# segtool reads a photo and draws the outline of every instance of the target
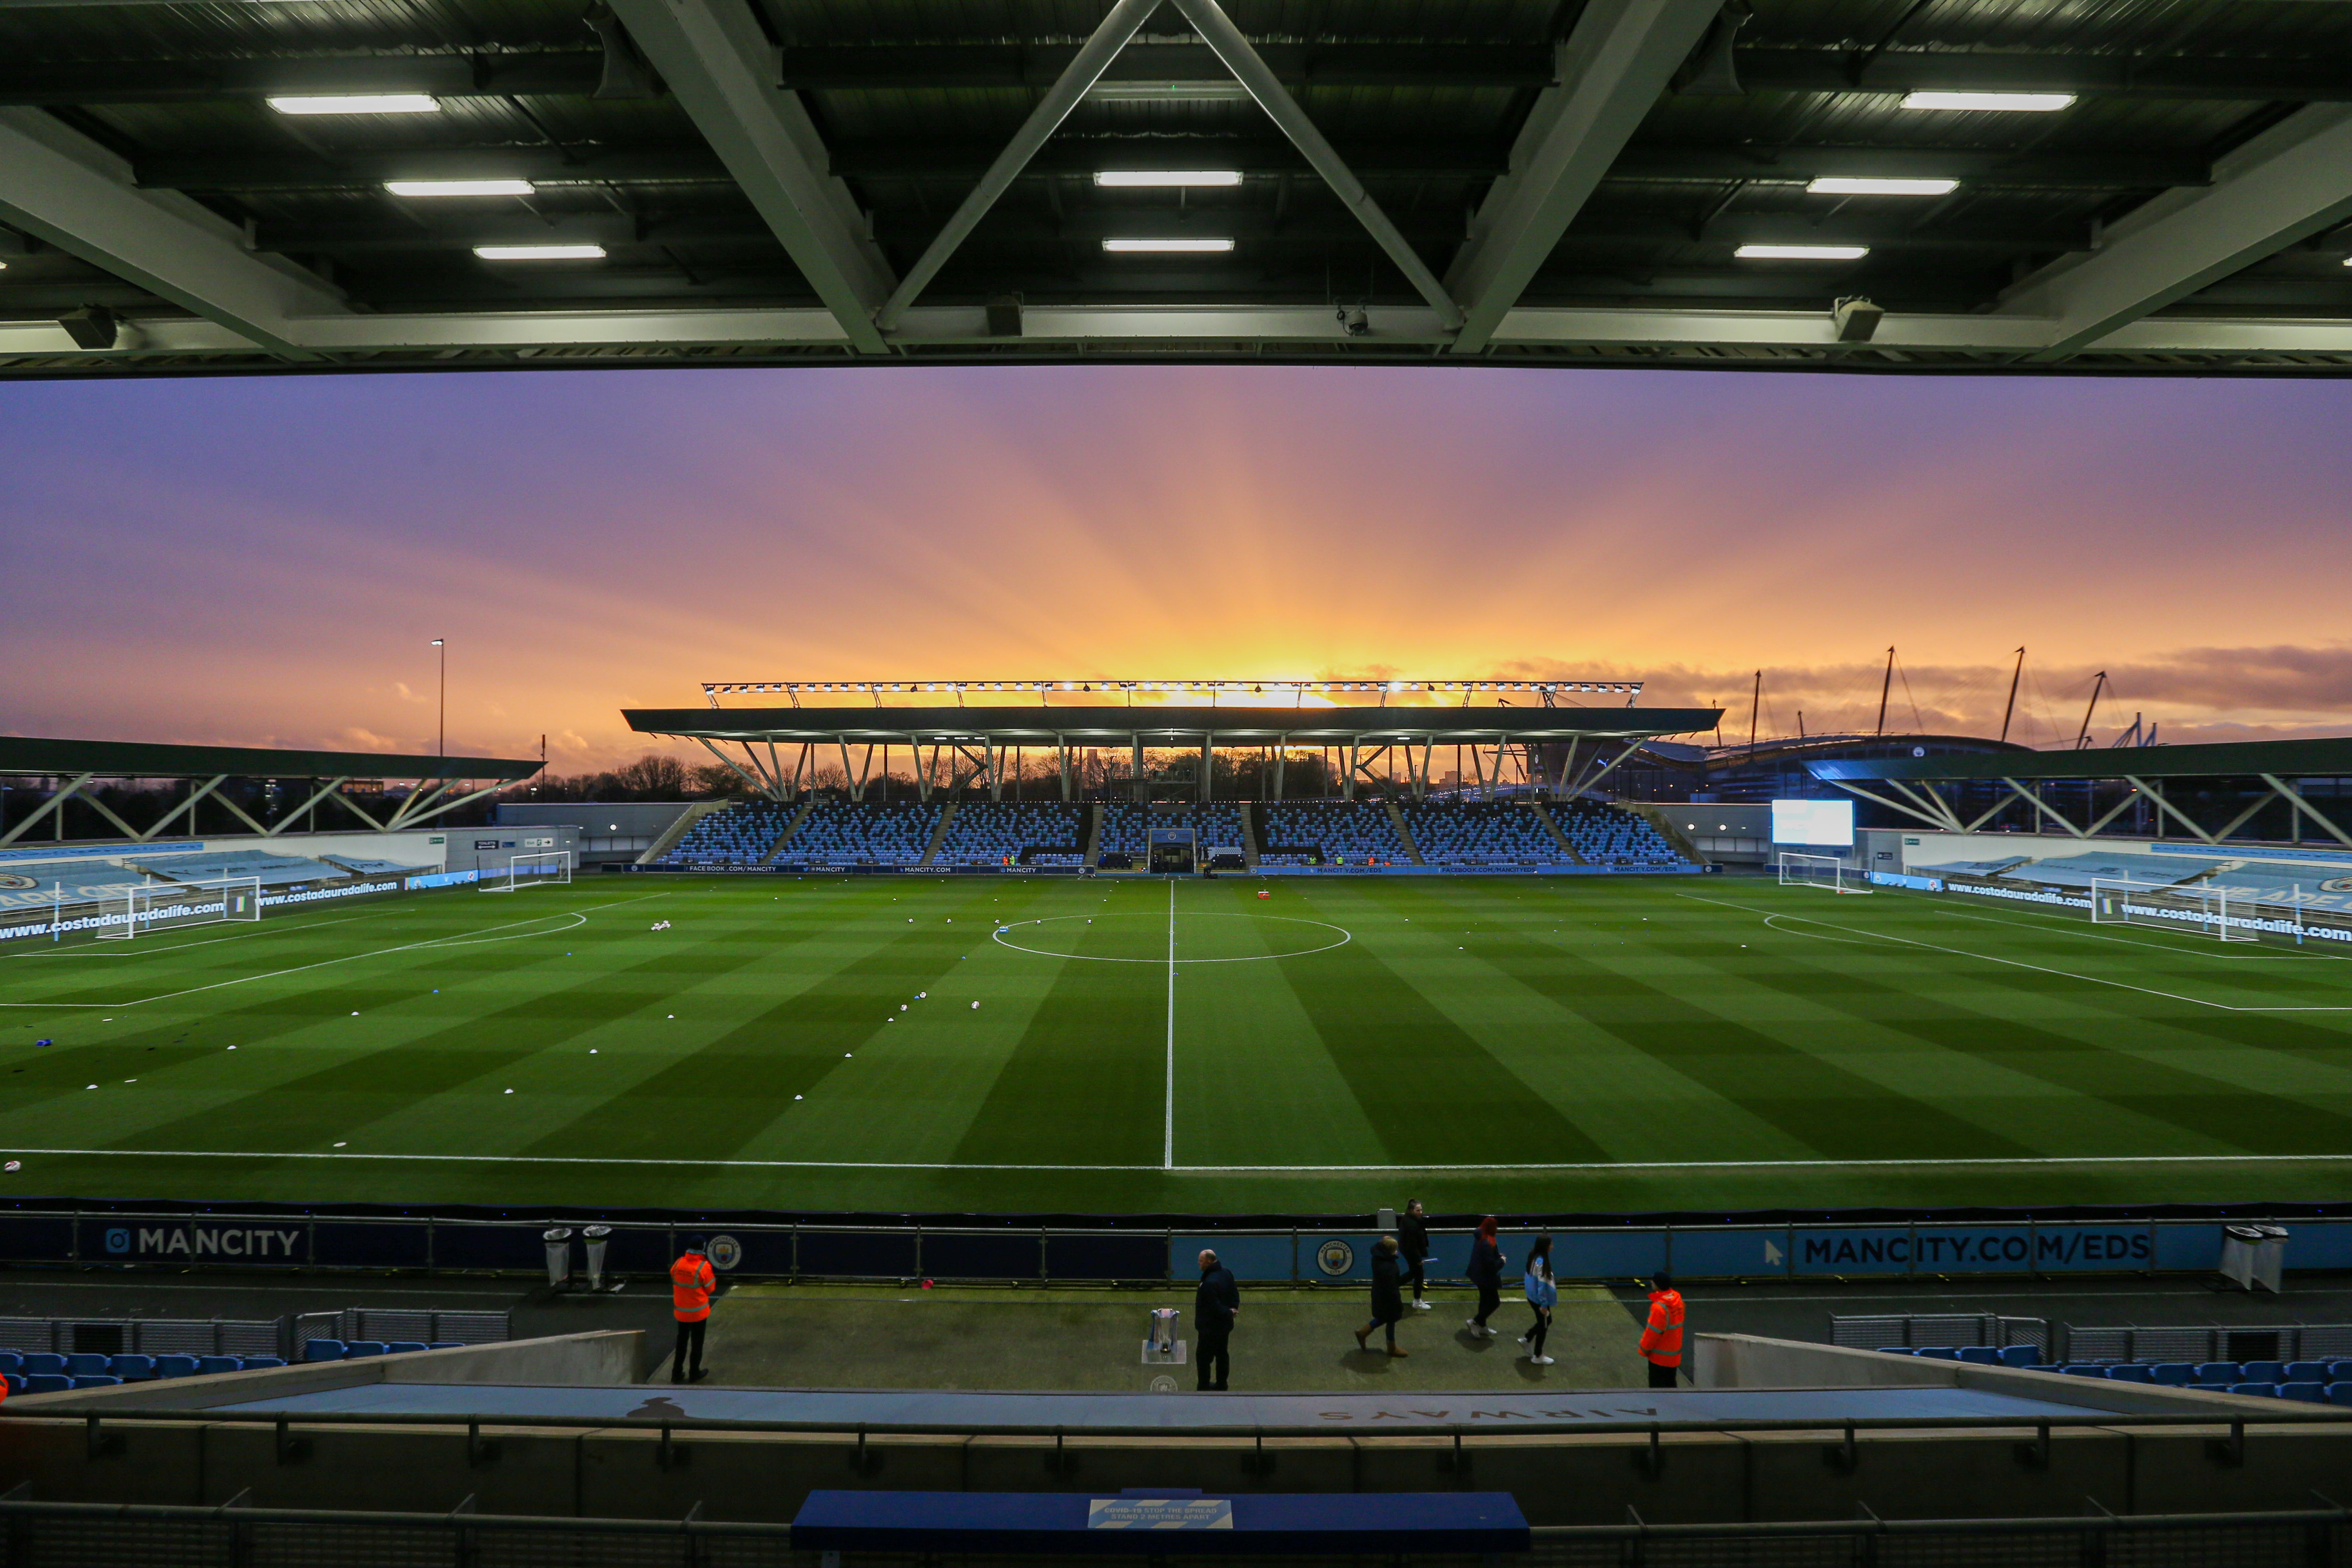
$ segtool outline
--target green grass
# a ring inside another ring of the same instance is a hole
[[[1442,1212],[2341,1198],[2352,1175],[2352,958],[2090,925],[2080,918],[1898,893],[1852,898],[1736,879],[1043,880],[771,878],[602,879],[496,896],[458,889],[110,943],[0,954],[0,1141],[26,1162],[6,1190],[44,1195],[1026,1211],[1359,1211],[1417,1193]]]

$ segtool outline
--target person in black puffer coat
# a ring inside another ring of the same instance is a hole
[[[1409,1201],[1398,1225],[1398,1239],[1406,1271],[1405,1279],[1412,1290],[1412,1308],[1421,1310],[1431,1310],[1431,1305],[1423,1298],[1427,1260],[1431,1253],[1428,1227],[1423,1205],[1418,1199]]]
[[[1395,1343],[1395,1325],[1403,1314],[1398,1242],[1393,1237],[1381,1237],[1370,1258],[1372,1316],[1370,1321],[1354,1332],[1360,1349],[1368,1349],[1367,1339],[1375,1329],[1385,1329],[1388,1356],[1401,1358],[1408,1354]]]
[[[1465,1323],[1470,1332],[1482,1337],[1493,1337],[1495,1332],[1486,1321],[1500,1305],[1500,1286],[1505,1262],[1498,1244],[1496,1217],[1489,1215],[1481,1220],[1466,1268],[1467,1277],[1479,1291],[1476,1314]]]

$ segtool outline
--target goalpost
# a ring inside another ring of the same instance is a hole
[[[2210,937],[2222,942],[2252,942],[2261,940],[2253,906],[2212,886],[2153,884],[2123,879],[2094,879],[2089,892],[2093,923],[2131,924]],[[2300,910],[2284,910],[2289,935],[2301,937]]]
[[[1785,853],[1779,855],[1779,880],[1782,886],[1808,886],[1826,889],[1839,894],[1874,892],[1858,868],[1839,857]]]
[[[128,887],[120,898],[121,925],[116,929],[113,908],[117,900],[108,899],[98,935],[99,940],[129,940],[160,931],[214,923],[258,921],[262,904],[259,878],[235,878],[196,882],[137,884]]]
[[[572,881],[573,854],[568,849],[511,856],[504,868],[485,868],[478,877],[478,887],[486,892],[510,892],[520,887],[541,885],[568,885]]]

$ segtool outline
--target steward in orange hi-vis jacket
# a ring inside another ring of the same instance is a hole
[[[716,1287],[715,1272],[705,1252],[706,1241],[697,1236],[688,1239],[685,1252],[670,1268],[677,1335],[673,1359],[671,1381],[675,1384],[701,1381],[706,1374],[701,1363],[711,1296]]]
[[[1640,1349],[1649,1364],[1649,1387],[1670,1388],[1676,1386],[1683,1347],[1685,1304],[1667,1272],[1662,1271],[1653,1277],[1648,1318],[1640,1341]]]

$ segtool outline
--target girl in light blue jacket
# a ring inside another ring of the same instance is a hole
[[[1533,1243],[1528,1255],[1525,1278],[1525,1295],[1534,1311],[1535,1321],[1528,1332],[1519,1337],[1529,1348],[1528,1360],[1535,1365],[1552,1365],[1555,1360],[1543,1352],[1557,1298],[1557,1289],[1549,1260],[1551,1237],[1543,1235]]]

